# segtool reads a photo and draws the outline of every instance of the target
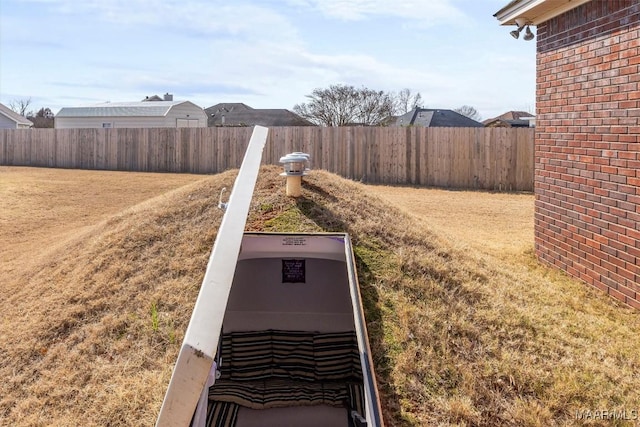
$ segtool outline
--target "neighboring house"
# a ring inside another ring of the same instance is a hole
[[[147,96],[141,101],[143,102],[156,101],[173,101],[173,95],[168,93],[164,93],[166,94],[162,97],[161,97],[157,95]]]
[[[143,102],[104,103],[83,107],[64,107],[55,115],[54,127],[62,129],[67,128],[135,128],[182,127],[207,127],[207,118],[203,109],[189,101],[163,101]]]
[[[208,127],[223,126],[251,126],[258,125],[267,127],[288,126],[314,126],[314,124],[286,109],[255,109],[243,103],[220,103],[205,109],[208,119]]]
[[[33,123],[29,120],[4,105],[0,103],[0,129],[27,129],[32,127]]]
[[[447,109],[427,109],[417,107],[403,115],[396,117],[391,126],[411,126],[434,127],[483,127],[483,124],[454,111]]]
[[[535,127],[535,115],[522,111],[510,111],[499,116],[482,121],[485,127]]]
[[[640,51],[637,46],[640,29],[640,3],[636,0],[614,1],[590,0],[513,0],[495,15],[502,25],[529,24],[537,26],[537,66],[535,162],[535,246],[537,256],[543,262],[561,269],[570,275],[606,292],[613,297],[633,307],[640,308],[640,110]],[[503,37],[510,38],[506,29]]]

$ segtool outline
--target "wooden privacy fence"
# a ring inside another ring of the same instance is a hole
[[[454,188],[533,191],[534,159],[533,148],[534,130],[527,128],[434,128],[412,127],[271,127],[262,163],[277,164],[281,156],[294,151],[310,153],[312,169],[324,169],[348,178],[370,183],[405,184]],[[252,129],[247,127],[217,128],[57,129],[0,130],[0,165],[162,172],[215,173],[240,166]]]

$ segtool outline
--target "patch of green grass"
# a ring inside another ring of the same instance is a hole
[[[264,202],[266,203],[261,203],[258,209],[261,211],[259,212],[265,213],[273,211],[275,208],[274,204],[272,203],[268,203]]]
[[[177,337],[175,329],[171,329],[168,334],[169,336],[169,343],[173,345],[174,344],[177,342]]]
[[[293,205],[276,216],[264,222],[264,231],[279,232],[320,232],[323,230],[303,214],[297,206]]]
[[[157,333],[159,330],[159,322],[160,324],[159,318],[158,307],[156,302],[152,302],[150,309],[151,319],[151,325],[152,331]]]
[[[300,212],[297,208],[292,208],[283,212],[277,216],[264,222],[265,231],[292,232],[299,228],[300,220],[302,216]]]

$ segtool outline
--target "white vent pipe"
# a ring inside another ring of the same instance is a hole
[[[284,171],[280,176],[286,176],[286,195],[292,197],[301,197],[301,188],[302,176],[307,175],[309,171],[310,155],[306,153],[298,152],[294,152],[281,157],[279,162],[284,165]]]

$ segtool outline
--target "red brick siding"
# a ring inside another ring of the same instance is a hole
[[[559,268],[631,306],[640,308],[640,3],[636,0],[594,0],[539,25],[537,29],[537,120],[535,151],[535,231],[536,253],[542,261]]]

